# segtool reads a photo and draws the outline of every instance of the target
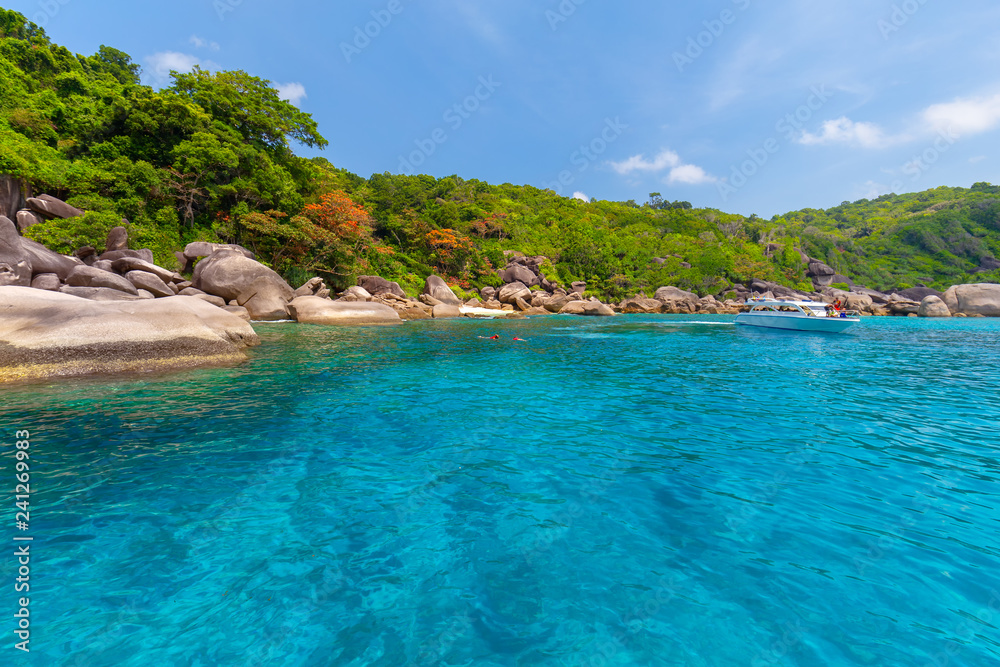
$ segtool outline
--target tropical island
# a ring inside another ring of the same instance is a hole
[[[294,321],[319,324],[381,324],[442,317],[683,313],[736,314],[751,293],[843,301],[871,315],[1000,316],[1000,187],[985,183],[848,202],[826,210],[804,209],[765,219],[664,200],[654,191],[646,202],[581,201],[527,185],[494,185],[473,179],[383,173],[364,178],[321,159],[297,157],[292,144],[321,148],[328,144],[312,117],[282,98],[270,82],[240,71],[172,73],[173,84],[158,91],[140,83],[139,68],[126,53],[104,45],[92,56],[74,55],[17,12],[0,9],[0,304],[5,324],[0,331],[0,379],[236,361],[258,339],[248,321]]]

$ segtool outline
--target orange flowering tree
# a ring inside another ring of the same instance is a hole
[[[366,269],[368,264],[365,257],[374,244],[373,235],[373,219],[364,207],[356,203],[343,192],[335,191],[323,195],[319,203],[306,205],[302,215],[311,223],[303,230],[311,240],[310,252],[303,263],[304,268],[328,274],[336,286],[346,286],[358,271]]]
[[[438,269],[445,273],[457,273],[464,269],[465,264],[473,248],[472,240],[453,229],[437,229],[426,233],[425,240],[432,250]]]

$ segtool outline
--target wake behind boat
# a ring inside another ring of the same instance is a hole
[[[737,316],[735,324],[775,329],[816,332],[841,333],[860,321],[860,313],[852,310],[838,310],[824,303],[810,300],[789,300],[769,299],[762,297],[753,297],[746,302],[750,310]]]

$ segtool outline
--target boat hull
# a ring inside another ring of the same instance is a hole
[[[812,317],[803,315],[779,314],[742,313],[736,317],[736,324],[740,325],[783,330],[831,333],[840,333],[859,322],[859,318]]]

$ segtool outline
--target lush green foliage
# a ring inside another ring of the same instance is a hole
[[[45,223],[31,229],[31,236],[65,253],[87,243],[101,250],[107,230],[126,217],[134,245],[151,248],[158,262],[174,267],[173,251],[194,240],[239,242],[294,282],[319,273],[335,288],[347,287],[361,272],[380,275],[414,291],[432,271],[462,289],[499,284],[496,270],[506,265],[508,251],[545,256],[544,275],[560,283],[587,280],[589,292],[617,299],[671,285],[705,294],[725,294],[732,285],[758,278],[809,288],[800,249],[858,282],[877,289],[1000,279],[998,272],[972,273],[1000,253],[1000,188],[986,184],[846,203],[827,211],[805,210],[767,220],[692,208],[690,202],[669,202],[652,192],[647,203],[570,200],[530,186],[492,185],[476,180],[376,174],[365,180],[320,158],[305,160],[292,154],[291,141],[322,148],[327,145],[312,118],[280,98],[270,83],[243,72],[194,72],[174,75],[172,86],[158,91],[139,84],[139,70],[127,54],[103,45],[94,56],[82,57],[51,43],[43,31],[16,13],[0,9],[0,173],[12,174],[89,212],[83,219]]]

